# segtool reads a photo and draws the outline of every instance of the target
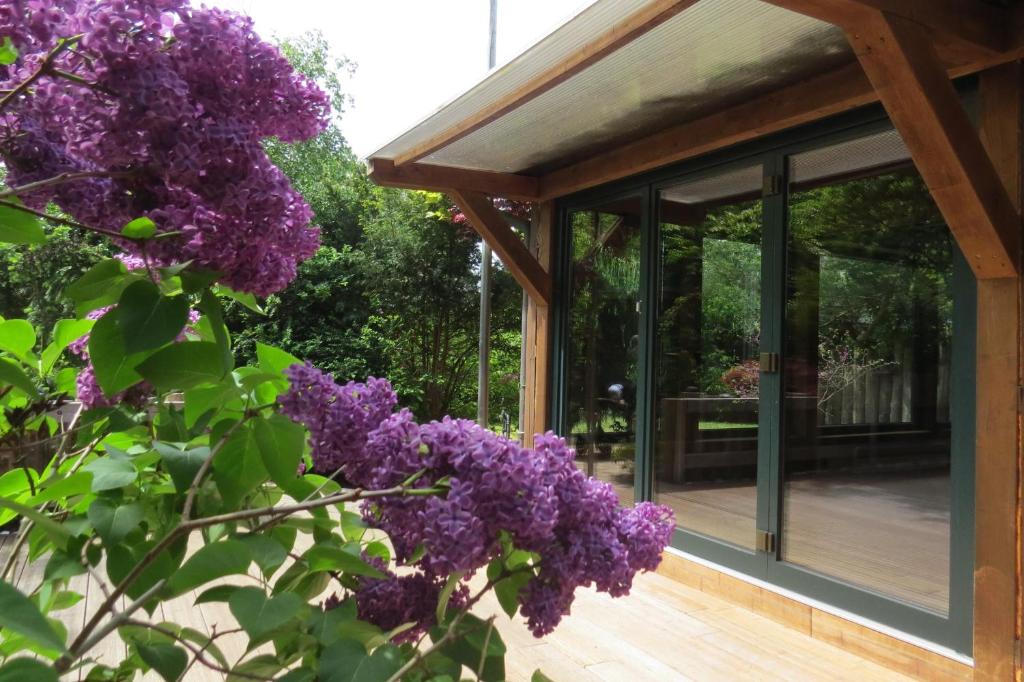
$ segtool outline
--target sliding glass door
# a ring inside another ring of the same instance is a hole
[[[563,213],[560,317],[557,422],[576,450],[578,467],[614,486],[622,502],[650,498],[674,508],[677,519],[676,548],[963,652],[969,652],[973,558],[974,279],[897,134],[882,123],[865,129],[763,150],[742,159],[655,176],[612,198],[600,193]]]

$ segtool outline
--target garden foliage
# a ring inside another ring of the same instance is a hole
[[[57,321],[45,334],[25,319],[0,320],[0,451],[10,467],[0,478],[0,523],[18,524],[0,573],[0,680],[53,680],[66,673],[92,680],[126,680],[151,669],[167,680],[186,679],[194,666],[206,666],[234,680],[407,680],[504,679],[503,646],[493,618],[481,619],[470,611],[492,589],[509,616],[520,611],[538,637],[550,632],[569,609],[577,587],[592,585],[617,597],[627,593],[635,572],[655,568],[674,524],[668,509],[647,503],[623,510],[608,485],[582,476],[562,440],[547,433],[529,451],[461,419],[418,423],[385,380],[338,384],[330,375],[277,348],[257,343],[254,364],[237,367],[222,305],[225,299],[257,309],[256,297],[281,292],[318,245],[309,207],[264,152],[263,139],[303,140],[323,130],[329,115],[329,100],[314,82],[295,73],[277,49],[259,40],[247,19],[216,9],[194,9],[181,0],[0,0],[0,155],[7,170],[7,189],[0,191],[0,241],[45,244],[44,222],[68,226],[77,235],[100,235],[122,254],[97,262],[66,288],[76,317]],[[164,601],[226,602],[238,627],[206,634],[157,617]],[[85,575],[102,589],[82,627],[70,637],[60,615],[83,598],[72,586]],[[13,586],[12,567],[24,557],[44,565],[41,583]],[[237,661],[225,657],[217,640],[236,633],[248,638],[247,652]],[[96,659],[97,647],[110,637],[126,642],[122,660]]]

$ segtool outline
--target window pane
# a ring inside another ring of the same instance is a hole
[[[660,259],[662,276],[658,302],[655,488],[658,501],[674,507],[680,527],[750,549],[755,540],[758,438],[758,359],[761,318],[761,165],[666,188],[659,196]]]
[[[888,133],[792,158],[787,284],[784,431],[783,559],[879,593],[942,613],[948,613],[950,522],[950,345],[952,337],[952,243],[946,226],[913,166],[899,161],[907,157],[896,133]],[[875,160],[873,172],[855,166]]]
[[[623,504],[633,504],[634,492],[638,336],[639,328],[640,236],[641,199],[629,198],[596,210],[576,212],[570,218],[572,257],[567,389],[567,428],[570,444],[576,449],[577,465],[588,474],[612,484]]]

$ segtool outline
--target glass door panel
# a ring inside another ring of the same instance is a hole
[[[640,197],[629,197],[589,210],[572,212],[569,217],[571,259],[566,394],[566,432],[570,446],[575,448],[577,466],[589,475],[612,484],[622,504],[633,504],[636,460],[637,393],[639,330],[640,255],[640,225],[643,201]]]
[[[654,489],[656,501],[673,507],[680,528],[747,549],[753,549],[756,534],[759,413],[759,343],[761,324],[762,165],[757,164],[727,173],[677,184],[661,191],[658,196],[658,226],[660,234],[660,281],[658,286],[655,379]]]
[[[951,488],[950,368],[951,364],[953,247],[948,229],[895,132],[887,132],[791,157],[788,235],[782,462],[783,472],[781,559],[835,579],[944,615],[949,610]]]

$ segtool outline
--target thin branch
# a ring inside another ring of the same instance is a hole
[[[97,609],[64,655],[55,662],[54,667],[60,672],[66,671],[75,658],[86,650],[83,644],[95,637],[92,633],[118,600],[152,562],[178,540],[196,530],[219,524],[268,516],[285,516],[295,513],[355,500],[399,496],[417,496],[434,495],[444,491],[436,488],[412,489],[397,486],[392,488],[370,491],[355,489],[310,501],[289,505],[242,510],[196,519],[181,523],[154,545],[121,581]]]
[[[228,440],[247,420],[243,418],[230,427],[223,435],[210,452],[197,471],[188,489],[182,511],[182,522],[188,522],[195,502],[195,498],[203,479],[209,471],[216,456],[223,448]]]
[[[49,72],[53,64],[60,55],[65,51],[70,48],[72,44],[72,40],[62,40],[51,50],[32,74],[0,99],[0,111],[2,111],[18,97],[30,87],[38,80]]]
[[[54,662],[53,667],[60,673],[65,672],[73,661],[85,653],[126,622],[133,613],[141,608],[144,604],[155,596],[166,585],[166,580],[162,579],[157,582],[121,612],[112,617],[104,626],[94,631],[89,637],[84,639],[80,636],[64,654]],[[104,606],[110,601],[109,597],[104,603]]]
[[[131,172],[103,171],[82,171],[78,172],[65,172],[49,178],[32,182],[0,192],[0,199],[15,197],[38,190],[83,179],[100,178],[117,178],[131,176]]]
[[[69,226],[75,228],[93,232],[111,237],[133,241],[138,241],[138,239],[128,237],[116,231],[111,229],[88,225],[66,218],[49,214],[44,211],[38,210],[10,201],[4,200],[0,200],[0,205],[12,209],[27,213],[43,219],[53,224]]]
[[[215,662],[207,660],[205,656],[205,651],[213,642],[213,636],[204,647],[198,647],[192,642],[185,639],[173,631],[158,625],[139,620],[129,619],[124,624],[150,629],[173,639],[181,644],[192,653],[196,660],[212,670],[237,677],[262,681],[269,681],[273,678],[237,671],[226,668]]]

